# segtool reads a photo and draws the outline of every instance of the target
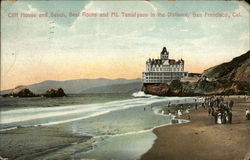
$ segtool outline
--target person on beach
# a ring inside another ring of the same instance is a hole
[[[231,124],[232,124],[232,114],[231,110],[228,114],[228,123]]]
[[[221,95],[221,102],[224,102],[224,99]]]
[[[221,115],[221,122],[222,124],[226,124],[227,120],[227,112],[223,110],[222,114]]]
[[[180,109],[181,107],[181,111],[183,111],[183,105],[181,105]]]
[[[214,106],[214,102],[212,100],[210,103],[210,107],[213,107]]]
[[[229,107],[232,112],[233,104],[234,106],[234,101],[232,99],[229,103]]]
[[[202,107],[205,109],[206,109],[205,105],[206,104],[202,103]]]
[[[215,111],[213,106],[212,108],[211,106],[211,115],[214,116],[214,111]]]
[[[218,112],[216,110],[214,113],[214,123],[217,124],[218,118]]]
[[[246,120],[250,120],[250,113],[249,109],[246,109],[246,113],[245,111],[246,115]]]
[[[179,118],[182,114],[180,110],[177,111],[177,112]]]
[[[217,124],[221,124],[222,122],[222,115],[219,111],[216,117],[217,117]]]
[[[211,113],[211,107],[209,107],[208,112],[209,117]]]

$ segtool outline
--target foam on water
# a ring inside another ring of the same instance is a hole
[[[46,125],[52,125],[71,122],[89,118],[97,116],[118,110],[131,108],[132,107],[141,107],[149,105],[156,105],[160,104],[163,105],[167,102],[176,103],[188,103],[193,102],[198,98],[184,97],[163,97],[151,96],[148,98],[137,98],[125,100],[121,100],[103,103],[95,104],[78,105],[59,107],[50,107],[38,108],[36,107],[24,109],[18,109],[6,111],[1,111],[1,129],[0,131],[12,128],[25,124],[25,126]]]
[[[146,94],[142,91],[138,91],[140,92],[136,92],[132,94],[133,97],[140,98],[147,98],[152,97],[156,97],[158,96],[154,96],[149,94]]]

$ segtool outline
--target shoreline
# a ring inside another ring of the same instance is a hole
[[[85,143],[76,144],[77,145],[66,146],[58,148],[62,144],[66,144],[77,143],[83,139],[87,141],[86,144],[93,147],[89,151],[94,149],[96,137],[95,132],[104,137],[111,137],[109,138],[115,142],[104,144],[110,147],[110,153],[113,153],[112,144],[116,145],[120,149],[121,153],[128,152],[130,147],[123,149],[116,140],[120,140],[123,144],[128,143],[124,140],[126,139],[134,140],[127,144],[134,146],[135,145],[139,146],[137,151],[135,151],[131,156],[133,157],[138,155],[137,160],[144,153],[151,148],[156,137],[152,131],[155,128],[167,125],[171,125],[171,123],[166,123],[170,116],[157,115],[148,103],[151,103],[157,106],[163,103],[162,100],[154,100],[147,99],[148,102],[144,105],[138,102],[134,102],[134,107],[125,105],[129,108],[120,109],[109,113],[83,120],[60,124],[52,126],[20,127],[11,130],[0,132],[1,136],[1,143],[6,147],[1,149],[0,153],[5,157],[11,158],[20,157],[26,157],[26,159],[33,159],[26,156],[37,155],[38,159],[42,157],[56,157],[66,156],[65,151],[69,156],[76,154],[84,157],[85,151],[82,151],[82,147]],[[187,100],[171,99],[172,103],[178,103],[182,101],[186,102]],[[121,120],[121,122],[117,123],[107,126],[110,122],[117,119]],[[122,122],[132,122],[130,121],[138,123],[137,125],[130,126]],[[147,138],[153,138],[146,132],[149,132],[155,137],[152,141]],[[115,129],[125,125],[125,130]],[[97,148],[96,153],[100,155],[101,148]],[[149,118],[147,123],[145,125],[145,118]],[[151,125],[160,124],[155,127],[151,128]],[[146,142],[150,146],[145,146],[144,142]],[[117,116],[122,114],[122,117],[117,118]],[[117,151],[114,156],[119,156]],[[91,137],[85,137],[87,133]],[[143,110],[143,105],[147,109]],[[51,147],[53,152],[46,152],[51,150]],[[137,105],[142,105],[142,107],[138,107]],[[191,99],[187,101],[195,101]],[[93,129],[98,129],[92,132]],[[27,141],[28,137],[30,141]],[[103,140],[99,141],[103,143]],[[142,149],[141,146],[146,149]],[[139,131],[134,131],[135,129]],[[126,133],[122,132],[126,131]]]
[[[156,128],[152,131],[157,137],[153,145],[150,150],[143,154],[140,159],[144,160],[157,159],[161,159],[178,160],[182,159],[191,160],[212,160],[219,160],[223,159],[234,160],[244,159],[250,158],[250,153],[247,152],[250,151],[250,121],[246,121],[244,116],[244,112],[246,107],[250,108],[250,100],[245,101],[245,98],[238,98],[238,96],[225,97],[225,101],[232,99],[236,102],[233,111],[233,124],[220,124],[215,125],[212,118],[208,116],[207,109],[206,111],[203,107],[199,107],[198,110],[190,110],[191,120],[189,123],[185,123],[180,125],[170,125]],[[183,114],[182,116],[176,119],[187,119],[188,114]]]

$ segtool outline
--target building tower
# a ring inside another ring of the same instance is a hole
[[[166,47],[163,47],[162,51],[161,52],[161,58],[163,61],[168,60],[169,56],[169,52],[167,51]]]

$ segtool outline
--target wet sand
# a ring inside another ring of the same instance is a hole
[[[156,134],[157,138],[154,144],[150,150],[141,157],[142,160],[224,160],[222,159],[231,160],[246,160],[250,159],[250,121],[245,121],[245,111],[246,107],[250,108],[250,99],[246,100],[243,98],[238,98],[238,96],[233,96],[225,99],[225,101],[232,99],[236,102],[233,108],[233,117],[232,124],[215,124],[212,118],[208,115],[207,110],[203,108],[199,108],[198,110],[193,110],[190,112],[191,118],[191,122],[184,124],[174,125],[162,127],[155,129],[154,132]],[[183,119],[187,119],[187,114],[182,116]]]

